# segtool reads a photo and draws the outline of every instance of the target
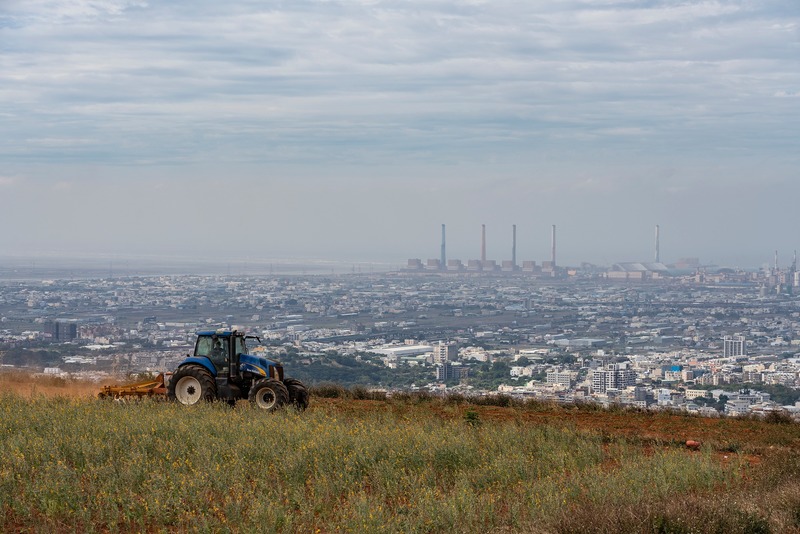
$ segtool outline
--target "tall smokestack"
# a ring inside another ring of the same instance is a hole
[[[441,224],[441,242],[440,265],[440,269],[446,269],[446,249],[445,228],[445,224]]]
[[[552,225],[551,246],[551,261],[554,269],[556,265],[556,225]]]
[[[655,225],[655,262],[660,264],[660,229],[659,225]]]
[[[778,252],[776,249],[775,253],[774,262],[774,269],[777,274],[778,270]]]
[[[482,224],[482,231],[481,252],[481,261],[484,262],[486,261],[486,239],[485,224]]]
[[[515,224],[513,225],[512,226],[512,263],[515,267],[516,265],[516,224]]]

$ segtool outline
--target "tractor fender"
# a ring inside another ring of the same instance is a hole
[[[213,377],[217,377],[217,371],[215,367],[209,358],[205,357],[196,357],[192,356],[186,358],[178,367],[178,368],[182,367],[186,365],[193,364],[201,365],[209,371]]]

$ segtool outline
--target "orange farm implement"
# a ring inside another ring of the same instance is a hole
[[[108,398],[119,399],[123,399],[131,397],[137,398],[159,396],[166,396],[167,392],[166,384],[170,379],[161,373],[154,378],[150,380],[128,385],[120,385],[104,386],[102,390],[98,393],[98,397],[102,399]]]

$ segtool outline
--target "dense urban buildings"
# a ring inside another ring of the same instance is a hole
[[[0,362],[5,370],[25,367],[55,375],[91,378],[132,373],[169,371],[191,350],[196,330],[238,327],[261,338],[252,350],[282,360],[292,374],[311,384],[329,381],[387,389],[426,389],[438,392],[453,390],[472,395],[501,393],[556,402],[592,402],[689,411],[707,415],[798,411],[800,360],[800,302],[792,290],[794,277],[778,270],[746,271],[698,269],[684,273],[671,267],[660,276],[615,277],[594,268],[559,268],[558,276],[537,276],[523,267],[513,272],[481,271],[459,273],[398,271],[390,273],[304,276],[238,275],[91,276],[86,278],[0,279]]]

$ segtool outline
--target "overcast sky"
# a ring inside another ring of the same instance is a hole
[[[207,256],[210,243],[226,244],[233,257],[403,262],[409,257],[438,258],[441,223],[447,224],[448,257],[466,260],[480,256],[480,224],[487,224],[488,258],[511,259],[511,224],[518,224],[517,259],[549,258],[551,223],[558,226],[559,263],[651,260],[655,225],[660,223],[662,261],[691,256],[729,266],[758,266],[771,261],[776,248],[787,261],[800,242],[800,2],[793,0],[670,1],[654,0],[399,1],[1,0],[0,19],[0,253]]]

